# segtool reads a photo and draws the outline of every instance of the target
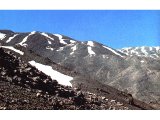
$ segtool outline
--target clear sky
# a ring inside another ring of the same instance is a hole
[[[118,48],[134,46],[160,46],[160,11],[152,11],[144,10],[146,11],[139,10],[141,11],[135,10],[54,10],[48,11],[44,10],[38,11],[14,11],[16,10],[4,11],[0,10],[0,29],[7,29],[12,30],[18,32],[28,32],[36,30],[37,31],[48,32],[53,33],[57,33],[65,35],[81,41],[93,40],[114,48]]]

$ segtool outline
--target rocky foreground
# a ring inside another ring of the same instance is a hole
[[[40,71],[28,64],[24,63],[21,59],[11,52],[9,51],[4,51],[1,47],[0,49],[0,109],[4,110],[8,110],[12,109],[13,110],[19,109],[27,110],[31,109],[31,110],[35,109],[44,110],[44,109],[51,110],[62,110],[66,109],[71,110],[105,110],[109,109],[110,110],[112,109],[117,110],[140,109],[145,109],[143,108],[137,107],[131,104],[132,100],[130,103],[125,103],[109,98],[103,96],[99,96],[93,93],[81,91],[81,89],[77,88],[72,88],[68,86],[64,86],[59,84],[56,80],[52,80],[49,76],[47,76]]]

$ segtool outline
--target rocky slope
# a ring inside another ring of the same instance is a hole
[[[59,85],[57,81],[52,79],[44,74],[43,73],[32,66],[28,64],[27,64],[14,54],[8,50],[4,50],[0,47],[0,55],[1,53],[0,60],[0,109],[4,110],[13,109],[13,110],[18,109],[32,109],[50,109],[54,110],[67,109],[72,110],[85,109],[92,110],[97,109],[95,110],[107,109],[111,110],[112,109],[116,110],[137,109],[154,109],[148,105],[144,103],[142,104],[145,106],[138,106],[134,105],[133,101],[128,102],[126,101],[122,101],[124,94],[127,99],[127,95],[127,94],[123,93],[123,94],[119,91],[117,90],[112,88],[108,88],[108,93],[112,90],[112,95],[102,95],[103,91],[99,90],[100,94],[96,93],[95,95],[94,93],[95,91],[91,92],[87,92],[87,90],[83,90],[83,92],[79,85],[76,89],[68,86]],[[117,91],[117,93],[119,92],[119,95],[116,95],[113,91]],[[140,105],[142,102],[138,101]],[[131,99],[133,98],[128,98],[128,100]],[[134,100],[135,103],[137,101],[135,100]]]
[[[160,80],[159,82],[160,74],[160,67],[159,48],[157,47],[153,48],[149,47],[145,47],[128,49],[116,50],[107,46],[101,44],[94,41],[90,41],[82,42],[78,41],[63,35],[40,32],[35,32],[21,33],[5,30],[0,30],[0,43],[2,48],[6,50],[11,50],[24,61],[27,63],[34,60],[36,62],[44,65],[48,65],[62,73],[66,74],[73,77],[73,81],[71,81],[73,87],[77,85],[81,85],[97,83],[101,84],[105,86],[111,86],[122,91],[132,94],[133,97],[137,99],[153,105],[159,108],[160,90]],[[89,77],[93,81],[87,81]],[[86,87],[87,90],[92,89]],[[83,81],[82,78],[86,78]],[[98,87],[101,88],[101,86]]]

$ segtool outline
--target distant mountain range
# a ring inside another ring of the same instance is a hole
[[[123,48],[119,50],[120,52],[124,53],[129,56],[135,56],[133,55],[143,57],[148,57],[155,58],[155,59],[160,57],[160,46],[154,47],[148,47],[145,46],[141,47],[131,47]]]
[[[160,80],[159,82],[160,74],[160,47],[132,47],[119,49],[117,50],[110,47],[94,41],[88,41],[82,42],[66,36],[59,34],[54,34],[34,31],[25,33],[14,32],[9,30],[0,30],[0,40],[1,48],[12,51],[26,62],[38,68],[43,72],[44,72],[50,69],[56,70],[66,75],[73,79],[68,79],[68,81],[62,83],[73,87],[78,86],[83,86],[82,89],[93,89],[94,87],[99,89],[98,84],[106,86],[110,86],[115,88],[121,91],[132,94],[133,97],[137,99],[145,102],[159,109],[160,99]],[[51,76],[50,72],[45,74]],[[41,66],[47,66],[45,67]]]

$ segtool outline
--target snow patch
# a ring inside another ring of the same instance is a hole
[[[143,63],[146,61],[142,60],[139,62]]]
[[[4,39],[6,36],[6,34],[0,33],[0,40]]]
[[[114,50],[108,47],[104,46],[103,47],[109,50],[115,54],[121,57],[125,57],[123,56]]]
[[[157,53],[160,49],[160,47],[155,47]]]
[[[157,58],[160,57],[156,54],[153,54],[149,56],[153,58]]]
[[[44,73],[49,76],[54,80],[57,80],[59,84],[65,85],[67,86],[71,86],[73,85],[69,82],[74,79],[73,78],[73,77],[68,76],[61,73],[57,71],[53,70],[51,66],[41,64],[36,62],[32,60],[33,61],[29,61],[29,62],[31,65],[36,67],[36,68]]]
[[[18,34],[13,35],[15,36],[9,37],[9,39],[5,42],[8,43],[9,42],[17,36]]]
[[[72,43],[72,44],[76,42],[77,41],[71,40],[70,39],[70,43]]]
[[[95,53],[90,46],[89,48],[88,46],[88,53],[91,55],[95,55]]]
[[[60,43],[65,44],[67,44],[62,37],[62,35],[58,34],[52,34],[58,37],[60,42]]]
[[[55,51],[62,51],[63,49],[63,47],[61,47],[57,50]]]
[[[53,51],[54,49],[52,47],[48,46],[47,45],[46,49]]]
[[[23,46],[26,47],[29,45],[25,43],[24,42]]]
[[[58,37],[60,39],[62,39],[62,35],[58,34],[52,34]]]
[[[93,41],[89,41],[88,40],[87,45],[94,47],[94,45]]]
[[[9,46],[0,46],[0,47],[8,49],[15,51],[15,52],[21,54],[19,55],[23,55],[25,53],[19,50],[14,48],[15,47]]]
[[[109,57],[105,55],[102,55],[103,58],[107,58],[108,60]]]
[[[112,100],[109,102],[116,102],[116,100]]]
[[[137,54],[138,55],[139,54],[138,51],[134,50],[132,50],[128,53],[136,55]]]
[[[27,36],[19,43],[18,44],[22,46],[24,46],[24,43],[27,41],[28,37],[34,34],[35,34],[36,31],[31,32],[28,36]],[[26,47],[26,44],[25,45]]]
[[[142,47],[141,48],[142,53],[143,52],[146,57],[148,54],[144,46]]]
[[[47,34],[43,32],[42,34],[41,32],[42,35],[52,40],[53,40],[55,39],[51,37]]]
[[[153,47],[149,47],[149,50],[152,51],[153,49]]]
[[[69,54],[72,55],[77,48],[76,45],[71,48],[72,50],[73,51]]]
[[[51,44],[51,41],[48,41],[48,44]]]

